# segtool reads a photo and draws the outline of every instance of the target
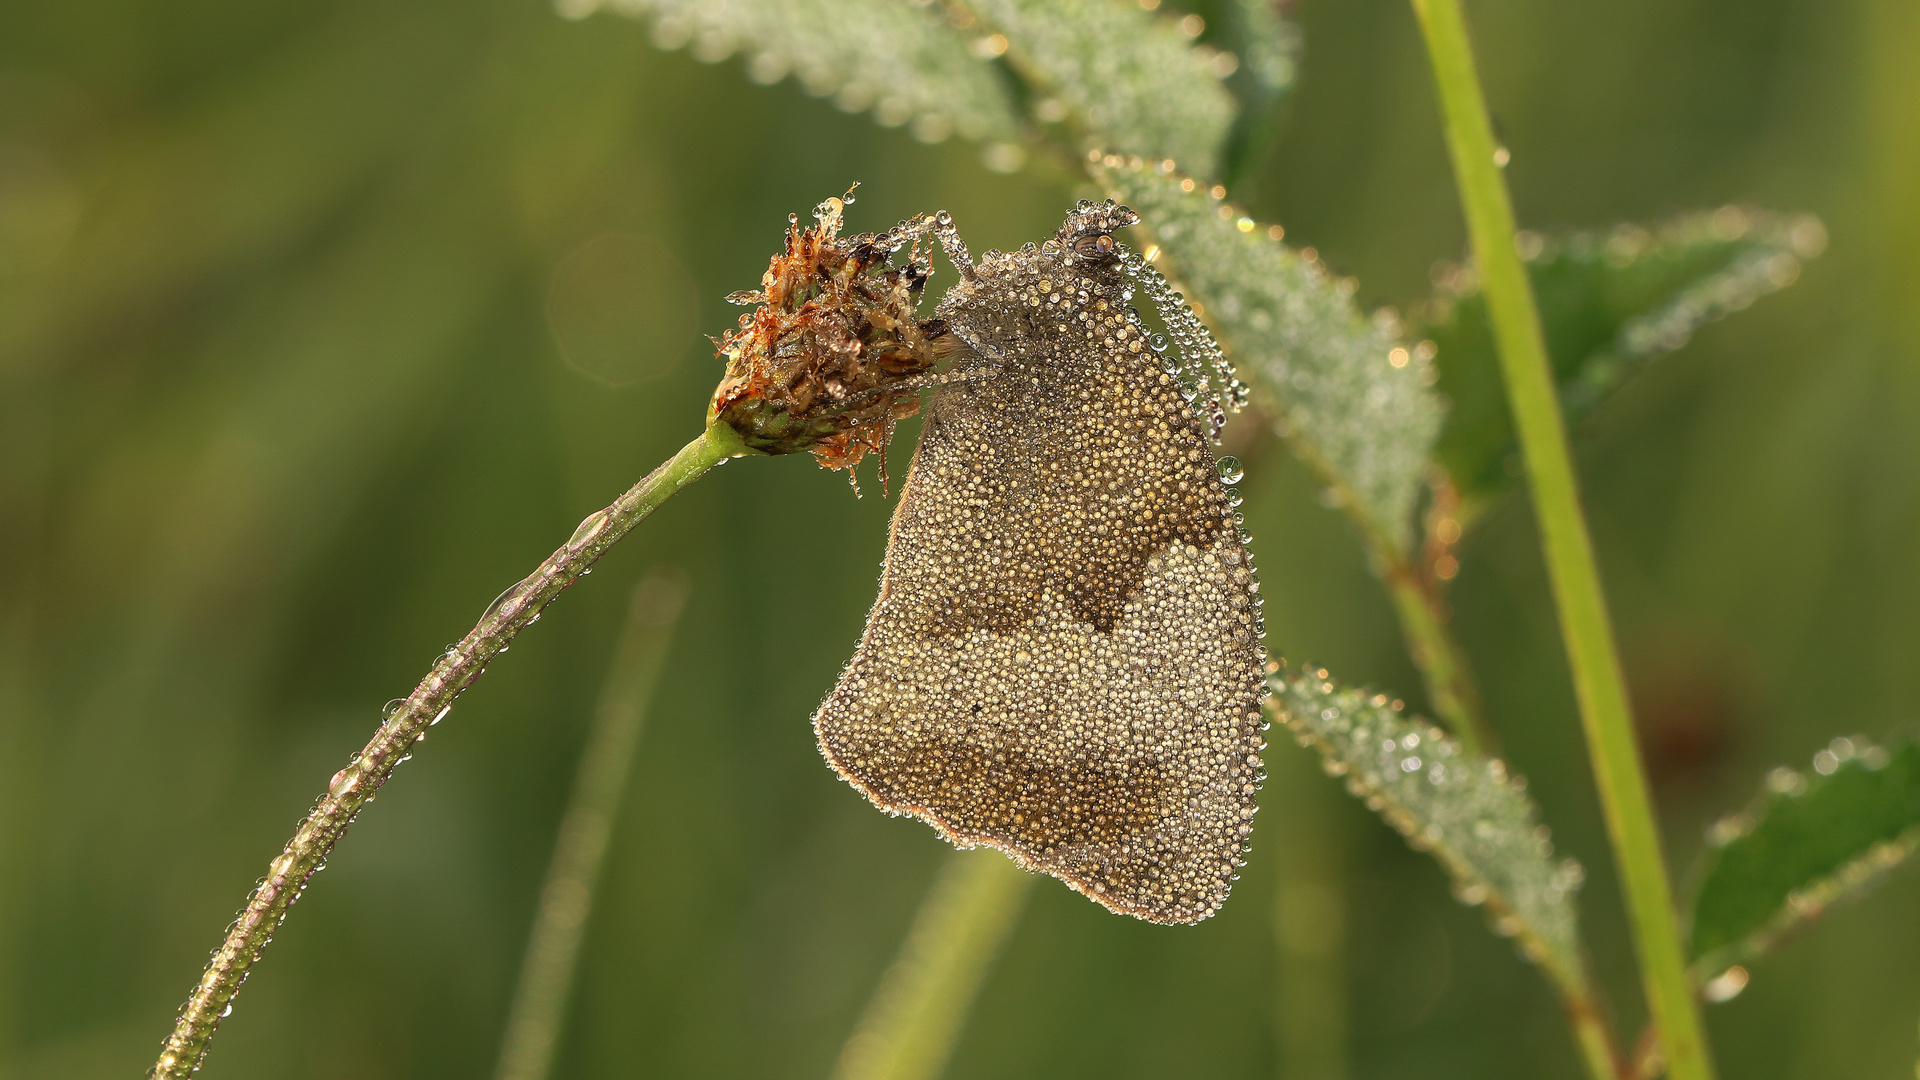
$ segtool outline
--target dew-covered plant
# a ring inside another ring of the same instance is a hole
[[[1351,688],[1320,667],[1272,668],[1270,711],[1352,794],[1445,869],[1461,902],[1483,907],[1495,932],[1514,939],[1564,1005],[1575,1043],[1593,1080],[1667,1074],[1689,1080],[1713,1076],[1699,1005],[1738,994],[1753,962],[1797,926],[1868,886],[1920,846],[1920,750],[1846,737],[1819,753],[1811,775],[1776,769],[1755,805],[1714,828],[1714,859],[1683,919],[1659,845],[1567,447],[1569,429],[1698,328],[1791,284],[1826,239],[1818,219],[1729,205],[1654,225],[1552,235],[1518,229],[1511,211],[1456,0],[1412,0],[1426,39],[1474,250],[1406,312],[1360,310],[1356,286],[1233,201],[1228,186],[1256,153],[1299,60],[1298,34],[1266,0],[1228,0],[1222,27],[1140,0],[560,0],[559,15],[585,19],[598,8],[647,20],[655,44],[717,62],[737,54],[748,79],[796,86],[929,142],[955,137],[975,143],[989,169],[1032,169],[1141,214],[1139,278],[1194,349],[1219,348],[1238,376],[1197,373],[1223,403],[1250,386],[1253,411],[1312,470],[1346,517],[1391,599],[1434,722],[1412,715],[1392,693]],[[252,896],[189,1001],[152,1075],[190,1076],[249,970],[350,821],[516,633],[669,496],[727,458],[807,450],[837,468],[879,451],[945,356],[915,309],[946,221],[931,215],[880,232],[841,236],[845,199],[794,225],[759,290],[738,296],[756,309],[720,342],[729,366],[698,437],[579,530],[441,659],[334,781]],[[1446,594],[1459,569],[1455,546],[1523,480],[1533,501],[1652,1017],[1648,1038],[1623,1040],[1589,970],[1576,902],[1583,871],[1556,850],[1524,780],[1503,763],[1466,654],[1449,627]],[[1004,859],[967,855],[941,879],[839,1064],[846,1077],[932,1077],[940,1072],[993,955],[1018,916],[1022,878]],[[515,1042],[502,1076],[545,1076],[566,990],[542,988],[542,1035]]]

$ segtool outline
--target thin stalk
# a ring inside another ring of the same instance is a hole
[[[258,884],[192,992],[149,1075],[156,1080],[186,1080],[200,1067],[214,1032],[261,953],[352,820],[431,727],[446,715],[456,698],[483,673],[486,665],[552,601],[614,544],[668,498],[725,459],[752,453],[731,428],[715,424],[606,508],[586,518],[562,547],[490,606],[476,627],[446,653],[348,765],[334,776],[327,790]]]
[[[1471,752],[1482,755],[1498,753],[1498,742],[1481,709],[1479,693],[1463,652],[1443,619],[1441,602],[1426,579],[1404,558],[1395,556],[1384,559],[1387,564],[1383,578],[1394,605],[1410,657],[1422,676],[1433,713]]]
[[[1634,1072],[1620,1051],[1620,1044],[1613,1041],[1613,1029],[1599,1008],[1599,1001],[1585,988],[1570,990],[1564,987],[1560,1002],[1567,1011],[1567,1025],[1572,1027],[1572,1041],[1580,1053],[1580,1063],[1586,1066],[1586,1074],[1597,1080],[1633,1080]]]
[[[900,954],[885,975],[843,1050],[833,1074],[834,1080],[934,1080],[944,1068],[982,981],[1022,911],[1033,877],[996,850],[979,849],[954,853],[940,872],[914,920]]]
[[[568,1007],[579,951],[611,837],[613,822],[624,795],[649,701],[655,689],[687,591],[682,575],[654,570],[635,588],[623,633],[615,649],[580,759],[577,775],[541,893],[506,1028],[496,1075],[499,1080],[547,1080]]]
[[[1394,604],[1409,656],[1420,672],[1434,716],[1474,755],[1497,754],[1499,741],[1480,707],[1480,696],[1464,654],[1440,615],[1440,601],[1427,578],[1393,535],[1361,507],[1365,504],[1347,487],[1343,479],[1308,444],[1289,439],[1297,457],[1309,464],[1339,497],[1337,501],[1358,528]]]
[[[1515,418],[1593,768],[1621,878],[1651,1012],[1674,1080],[1708,1080],[1714,1073],[1681,948],[1669,881],[1631,722],[1628,699],[1587,530],[1532,292],[1514,245],[1515,225],[1509,195],[1495,160],[1496,148],[1458,0],[1412,0],[1433,65],[1449,150],[1484,287],[1512,412]]]

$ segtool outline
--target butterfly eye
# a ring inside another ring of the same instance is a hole
[[[1080,258],[1090,261],[1103,261],[1112,256],[1117,245],[1110,235],[1100,234],[1081,237],[1074,242],[1074,251]]]

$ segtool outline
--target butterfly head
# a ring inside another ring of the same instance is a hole
[[[1112,200],[1099,203],[1083,200],[1072,210],[1047,247],[1072,264],[1074,268],[1099,282],[1118,284],[1122,276],[1122,264],[1127,250],[1113,234],[1139,222],[1139,215],[1127,207],[1118,205]]]

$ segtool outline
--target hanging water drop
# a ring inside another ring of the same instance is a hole
[[[1219,476],[1223,482],[1230,485],[1239,483],[1244,477],[1244,469],[1240,460],[1233,456],[1229,455],[1220,458],[1215,465]]]

